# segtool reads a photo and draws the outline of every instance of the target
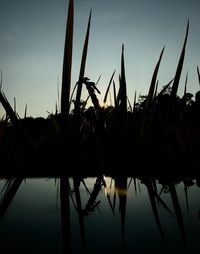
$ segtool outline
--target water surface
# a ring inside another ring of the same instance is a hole
[[[95,253],[147,253],[151,252],[158,253],[199,253],[200,220],[199,216],[200,208],[200,193],[197,179],[181,179],[174,181],[144,178],[142,179],[125,177],[115,178],[102,176],[98,177],[80,179],[74,178],[51,179],[41,178],[15,179],[1,179],[0,184],[1,193],[0,200],[0,246],[2,253]]]

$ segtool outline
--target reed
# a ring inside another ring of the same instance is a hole
[[[65,39],[64,52],[63,63],[62,82],[61,101],[61,113],[63,116],[69,114],[69,103],[71,84],[71,76],[72,62],[73,44],[73,40],[74,20],[74,2],[73,0],[69,0],[68,14]]]
[[[90,29],[91,19],[91,15],[92,11],[90,11],[90,13],[88,23],[86,35],[84,44],[83,49],[81,63],[79,77],[79,79],[77,91],[75,105],[75,109],[74,111],[75,115],[80,115],[80,103],[82,87],[82,81],[84,77],[86,63],[88,47],[89,39]]]

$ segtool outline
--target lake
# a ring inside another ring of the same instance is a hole
[[[0,248],[2,253],[70,253],[74,254],[81,253],[174,253],[199,253],[200,219],[200,183],[199,178],[176,178],[172,179],[144,177],[140,178],[126,177],[108,177],[101,175],[97,177],[77,178],[70,177],[54,178],[26,178],[0,179]]]

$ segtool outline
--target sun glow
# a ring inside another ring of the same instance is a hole
[[[104,176],[105,185],[104,188],[104,192],[106,196],[109,195],[113,195],[117,193],[118,195],[122,196],[126,196],[128,192],[126,188],[120,188],[116,186],[115,187],[114,181],[115,180],[110,177],[106,177]]]

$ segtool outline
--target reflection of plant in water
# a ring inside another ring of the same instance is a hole
[[[0,202],[0,220],[2,216],[3,216],[10,205],[21,184],[23,180],[23,178],[17,178],[13,179],[7,179],[2,189],[2,193],[1,191],[2,196]]]
[[[115,206],[117,196],[119,203],[119,212],[121,224],[121,236],[122,244],[125,243],[125,224],[127,200],[127,196],[130,189],[135,191],[136,196],[137,194],[137,188],[141,190],[140,184],[144,184],[147,188],[149,199],[156,224],[163,240],[167,239],[166,238],[165,232],[162,226],[162,222],[160,218],[159,210],[161,205],[166,211],[168,215],[176,219],[177,224],[179,229],[185,251],[187,251],[188,247],[186,236],[186,231],[182,214],[182,211],[176,187],[182,182],[188,188],[187,191],[189,191],[189,187],[194,185],[194,179],[188,177],[175,179],[163,178],[160,179],[148,177],[136,178],[131,178],[129,182],[127,177],[105,177],[102,175],[96,178],[93,189],[90,193],[84,180],[81,180],[84,184],[86,190],[90,195],[84,209],[77,209],[78,214],[82,217],[90,213],[95,211],[95,208],[97,208],[101,201],[100,200],[96,201],[99,196],[102,187],[104,187],[105,195],[106,193],[108,203],[113,214],[116,215]],[[162,196],[162,194],[170,195],[173,207],[171,210],[171,204],[168,204]],[[79,225],[82,227],[83,223]],[[131,189],[131,184],[133,185]],[[111,196],[113,199],[112,201]]]
[[[168,216],[173,216],[174,222],[177,223],[185,250],[189,247],[187,241],[185,224],[179,194],[180,188],[177,189],[180,183],[184,187],[183,192],[184,194],[186,186],[189,193],[191,187],[192,188],[198,186],[199,182],[193,178],[189,178],[187,177],[174,179],[164,178],[160,179],[147,177],[136,178],[118,177],[105,177],[101,175],[96,178],[91,193],[89,190],[86,183],[83,178],[73,178],[75,200],[72,199],[76,211],[78,215],[80,228],[81,239],[85,253],[87,249],[86,242],[86,233],[84,216],[88,215],[97,208],[101,201],[96,199],[101,199],[101,190],[104,188],[111,211],[116,216],[115,202],[117,197],[119,202],[119,210],[118,210],[121,222],[121,235],[122,243],[125,243],[125,222],[127,206],[127,201],[131,202],[130,197],[128,200],[126,195],[132,196],[131,190],[137,195],[137,190],[142,184],[146,188],[151,206],[152,210],[152,214],[155,219],[156,224],[163,240],[167,239],[165,234],[166,232],[162,226],[162,221],[160,218],[160,207],[164,208]],[[60,181],[60,191],[62,230],[66,251],[70,252],[71,244],[71,218],[70,218],[72,210],[70,207],[70,196],[72,196],[69,178],[63,176]],[[0,220],[6,212],[22,182],[23,178],[18,178],[14,179],[8,179],[2,184],[0,200]],[[85,187],[85,191],[89,193],[89,197],[83,209],[82,206],[82,195],[80,195],[80,185],[81,181]],[[200,218],[200,210],[196,210],[195,218]],[[170,201],[162,197],[166,195],[170,197]],[[186,199],[189,199],[189,194]]]
[[[136,187],[136,183],[138,183],[138,189],[142,183],[146,187],[149,195],[149,199],[154,217],[160,233],[163,239],[163,240],[167,240],[166,232],[162,226],[162,221],[159,217],[162,215],[159,212],[160,208],[158,207],[161,206],[167,211],[168,216],[173,216],[177,223],[183,243],[185,250],[187,249],[186,239],[186,235],[183,218],[181,214],[182,213],[177,191],[176,186],[182,182],[189,186],[190,186],[194,183],[194,179],[184,178],[180,178],[172,180],[161,178],[163,179],[149,178],[151,177],[141,178],[131,178],[129,181],[127,177],[110,177],[112,178],[100,176],[96,178],[96,179],[85,208],[78,212],[79,216],[83,216],[88,214],[96,208],[96,203],[100,204],[100,201],[96,202],[97,198],[101,198],[100,192],[103,186],[106,194],[108,194],[111,199],[111,194],[115,194],[114,195],[113,199],[117,197],[119,202],[119,213],[121,224],[121,236],[122,244],[125,243],[126,237],[125,239],[126,232],[125,227],[126,209],[126,205],[128,192],[133,191]],[[163,191],[159,193],[159,189],[163,188],[167,190],[166,194],[171,196],[173,206],[172,211],[169,205],[163,197],[165,195]],[[108,200],[111,210],[113,214],[116,214],[115,208],[112,205],[112,199]],[[86,183],[85,185],[86,191],[88,192]],[[85,233],[85,239],[86,237],[87,230]],[[80,224],[81,228],[83,225]],[[85,214],[85,210],[87,213]]]
[[[90,193],[90,197],[85,207],[82,211],[84,215],[88,215],[88,213],[94,211],[96,207],[97,207],[100,202],[101,201],[97,201],[96,203],[96,200],[100,191],[103,185],[104,186],[105,186],[105,182],[103,176],[100,176],[99,178],[98,176],[94,185],[93,191]]]

